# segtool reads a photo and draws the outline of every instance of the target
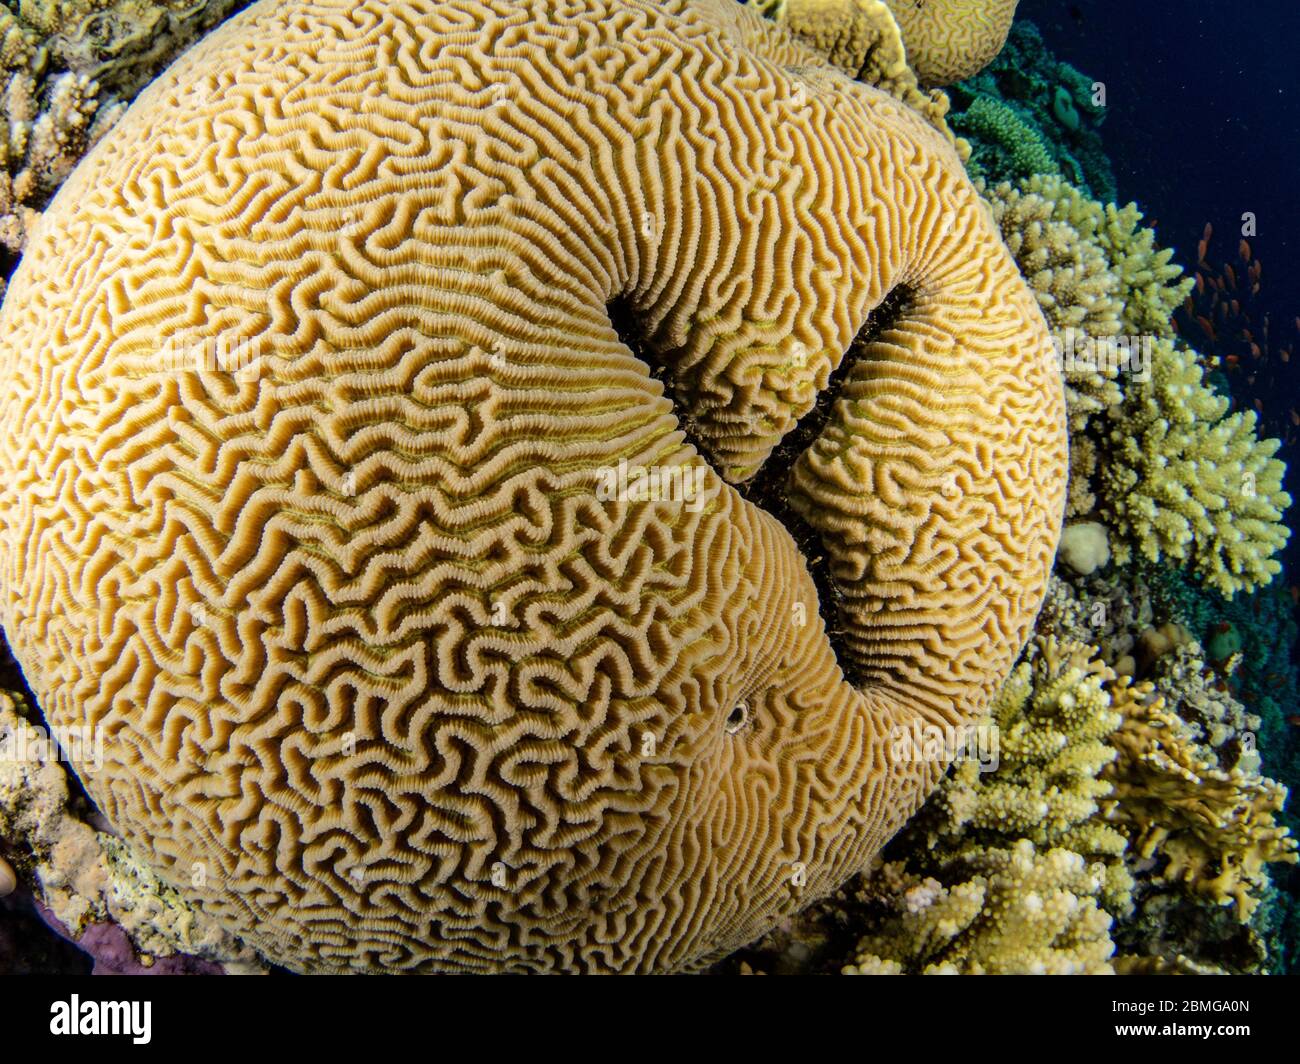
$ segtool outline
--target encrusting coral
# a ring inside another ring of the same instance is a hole
[[[26,855],[26,869],[41,901],[51,916],[75,941],[95,926],[110,923],[122,930],[138,948],[156,957],[182,953],[210,957],[240,969],[256,968],[251,951],[183,902],[179,894],[137,863],[119,840],[86,824],[75,812],[60,757],[67,755],[54,735],[29,723],[21,698],[0,689],[0,840]]]
[[[134,852],[186,899],[273,959],[301,970],[629,970],[694,968],[756,936],[861,868],[936,784],[944,763],[889,760],[890,734],[917,722],[956,727],[978,716],[1005,679],[1038,611],[1059,533],[1066,477],[1064,402],[1045,323],[948,142],[890,96],[840,75],[775,26],[730,0],[550,3],[265,0],[223,25],[153,83],[70,177],[36,229],[0,314],[0,606],[5,631],[48,720],[104,735],[103,764],[76,763],[90,795]],[[872,327],[794,466],[789,493],[821,542],[813,574],[790,533],[730,485],[755,475],[819,397],[868,321]],[[687,495],[600,494],[610,469],[672,471]],[[672,394],[615,330],[609,305],[617,302]],[[833,649],[818,604],[843,633]]]

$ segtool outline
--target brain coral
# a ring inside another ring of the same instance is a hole
[[[1066,461],[1062,390],[1044,322],[950,147],[924,120],[884,94],[842,76],[732,1],[263,0],[201,42],[149,88],[74,173],[34,232],[0,318],[0,617],[47,718],[104,737],[102,764],[76,766],[105,815],[165,879],[268,957],[300,970],[638,970],[692,968],[755,936],[859,869],[919,804],[944,766],[888,759],[893,728],[969,721],[1003,681],[1041,603],[1061,519]],[[791,532],[737,489],[784,439],[801,443],[791,493],[822,542],[825,600]],[[849,683],[819,614],[838,600]],[[839,397],[818,405],[836,368]]]
[[[1006,42],[1019,0],[885,0],[898,23],[902,34],[909,62],[924,85],[947,85],[978,73],[996,56]]]

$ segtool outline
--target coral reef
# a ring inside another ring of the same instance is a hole
[[[52,927],[95,957],[102,970],[121,970],[128,960],[189,957],[174,964],[197,965],[201,956],[213,971],[218,963],[249,971],[257,966],[250,951],[182,901],[179,895],[131,857],[120,840],[87,824],[70,792],[61,759],[74,746],[65,732],[62,738],[30,723],[22,697],[0,689],[0,843],[14,853],[38,896],[38,911]],[[175,967],[169,960],[160,970]],[[111,946],[112,956],[100,956]]]
[[[972,736],[991,737],[992,749],[962,753],[930,799],[862,876],[808,905],[879,844],[858,838],[851,860],[829,834],[800,840],[795,853],[752,840],[746,801],[716,782],[740,774],[768,779],[768,765],[870,759],[865,745],[888,736],[849,732],[882,706],[863,697],[888,675],[905,672],[924,703],[951,681],[908,648],[883,666],[866,623],[901,573],[873,556],[889,549],[898,512],[860,500],[862,484],[898,478],[879,458],[891,443],[870,420],[934,400],[927,386],[867,368],[881,354],[922,348],[908,324],[928,314],[887,281],[835,277],[871,294],[848,310],[848,323],[801,320],[790,325],[747,287],[740,317],[723,320],[705,296],[683,308],[668,200],[652,179],[643,211],[600,228],[595,239],[617,238],[628,269],[646,269],[619,334],[669,388],[679,425],[736,483],[754,477],[737,496],[708,474],[706,517],[674,525],[635,507],[604,512],[604,537],[651,544],[642,554],[609,554],[596,560],[614,595],[633,601],[654,582],[619,584],[619,573],[671,571],[696,599],[777,599],[761,625],[786,637],[748,652],[739,634],[712,661],[728,652],[749,663],[728,672],[673,650],[700,636],[663,596],[645,625],[630,615],[614,618],[640,649],[610,671],[597,664],[584,675],[543,656],[528,657],[521,633],[542,618],[551,632],[597,632],[591,604],[565,602],[592,555],[571,538],[557,570],[538,568],[537,593],[492,587],[493,576],[461,578],[453,624],[465,652],[427,663],[435,676],[455,658],[463,681],[454,698],[420,704],[405,658],[391,647],[381,661],[321,655],[356,628],[357,606],[330,613],[329,633],[318,627],[321,603],[401,562],[347,536],[364,524],[359,503],[385,476],[409,487],[424,475],[420,462],[467,469],[478,459],[437,453],[421,433],[448,427],[407,423],[400,442],[366,420],[364,447],[335,450],[351,430],[312,437],[298,467],[250,482],[246,460],[225,497],[268,510],[267,491],[324,493],[310,518],[342,535],[304,536],[304,527],[269,522],[275,536],[295,538],[304,593],[284,597],[298,631],[260,634],[271,664],[289,661],[302,732],[264,735],[258,717],[207,717],[251,672],[228,654],[248,632],[264,628],[265,600],[244,615],[200,585],[233,573],[221,567],[240,537],[229,523],[202,524],[189,507],[221,512],[221,498],[192,490],[217,468],[222,448],[274,466],[257,432],[296,443],[291,406],[265,421],[244,401],[238,375],[170,373],[190,433],[167,442],[141,420],[151,447],[172,457],[222,438],[205,415],[213,410],[243,420],[209,462],[175,468],[166,509],[179,555],[195,582],[189,608],[174,605],[170,627],[150,632],[147,643],[177,639],[162,663],[131,643],[117,697],[138,699],[173,724],[148,740],[184,761],[169,785],[204,794],[223,769],[213,758],[218,732],[262,772],[273,809],[254,810],[237,873],[267,876],[270,852],[261,844],[265,825],[312,824],[340,866],[365,870],[282,884],[285,907],[325,899],[334,930],[417,866],[426,870],[414,908],[447,887],[400,816],[425,816],[421,839],[477,871],[452,880],[478,908],[430,910],[427,934],[457,934],[480,919],[526,940],[512,958],[481,945],[429,964],[388,923],[378,966],[546,969],[691,967],[771,926],[761,941],[723,962],[719,971],[1195,974],[1281,970],[1300,952],[1300,911],[1272,885],[1296,862],[1286,788],[1300,783],[1294,602],[1275,578],[1288,503],[1273,442],[1260,440],[1254,415],[1234,413],[1226,400],[1227,373],[1272,379],[1267,318],[1252,320],[1261,265],[1244,241],[1237,259],[1215,270],[1202,239],[1198,277],[1186,279],[1132,204],[1121,209],[1099,135],[1106,108],[1090,79],[1050,54],[1032,24],[1017,23],[1001,46],[1015,1],[916,5],[907,0],[743,0],[794,35],[794,44],[749,15],[703,0],[670,4],[672,18],[706,18],[727,58],[757,59],[783,121],[845,98],[807,49],[848,75],[891,95],[939,132],[930,140],[920,124],[896,117],[918,145],[946,160],[944,143],[968,166],[1050,329],[1064,382],[1070,432],[1068,521],[1035,634]],[[162,849],[121,837],[80,791],[25,695],[0,690],[0,969],[136,974],[262,970],[231,927],[296,968],[353,966],[348,947],[325,958],[292,912],[266,938],[247,930],[226,878],[233,865],[178,845],[151,823]],[[186,45],[237,6],[236,0],[75,0],[0,6],[0,244],[16,255],[80,159],[111,136],[129,102]],[[639,836],[629,858],[601,841],[606,827],[635,832],[652,805],[656,817],[674,817],[666,795],[684,784],[714,802],[711,836],[744,837],[760,858],[726,848],[727,874],[757,881],[744,902],[761,914],[728,941],[707,947],[664,936],[675,915],[639,889],[632,904],[624,882],[659,840]],[[409,777],[441,768],[438,785],[459,804],[409,812],[409,789],[376,752],[395,743],[395,719],[327,718],[340,686],[371,693],[374,710],[398,702],[456,720]],[[547,921],[522,923],[518,913],[545,907],[539,884],[559,891],[551,921],[573,910],[598,913],[639,955],[560,954],[549,941]],[[555,528],[583,508],[561,511],[562,499],[586,498],[579,461],[544,458],[564,486],[521,485],[513,465],[486,489],[481,477],[448,505],[478,505],[495,489],[521,491]],[[499,375],[491,401],[515,403],[548,356],[521,335],[486,342],[478,331],[473,346]],[[486,307],[505,285],[520,294],[487,311],[484,322],[537,305],[536,275],[501,258],[453,261],[487,280],[462,296]],[[338,230],[356,238],[340,268],[330,246],[310,241],[309,255],[323,256],[324,292],[355,298],[356,263],[396,246],[354,211]],[[329,352],[278,349],[254,380],[302,387],[293,359],[335,368],[344,397],[369,369],[325,329]],[[500,759],[475,729],[486,706],[528,753],[502,770],[502,835],[462,778],[492,778]],[[663,554],[654,544],[708,540],[774,574],[723,590],[681,555]],[[208,311],[236,325],[250,310],[221,302],[243,259],[200,239]],[[596,730],[519,738],[520,717],[544,703],[549,716],[580,690]],[[788,731],[793,715],[823,702],[847,719],[832,734],[834,755]],[[937,776],[951,752],[924,766],[893,763],[901,790],[896,826]],[[655,699],[710,719],[723,713],[730,742],[654,716]],[[95,580],[116,612],[137,598],[133,562]],[[744,499],[780,516],[803,560],[749,521]],[[101,767],[81,768],[115,822],[123,808],[119,785]],[[1153,338],[1145,372],[1115,361],[1105,342]],[[871,306],[835,406],[825,400],[838,358]],[[127,480],[141,478],[135,445],[115,436],[107,455]],[[698,704],[663,679],[675,670],[724,692]],[[420,546],[442,560],[448,531],[435,504]],[[831,678],[821,620],[827,621],[839,665],[864,689],[848,693]],[[941,232],[968,241],[967,200],[950,202]],[[481,72],[496,117],[516,105],[490,69]],[[124,225],[112,269],[128,269],[143,246]],[[570,195],[567,222],[618,215]],[[536,837],[565,837],[580,865],[573,869],[546,860],[560,851]],[[570,248],[570,276],[616,275]],[[677,461],[671,436],[649,426],[655,462]],[[555,102],[583,130],[583,70],[571,99]],[[405,842],[351,842],[367,825],[394,829]],[[808,789],[798,772],[773,775],[779,795]],[[603,321],[572,340],[580,350],[598,332],[600,357],[609,361]],[[177,677],[220,675],[200,700]],[[486,674],[509,707],[478,697],[472,686]],[[470,415],[476,432],[499,433],[498,413]],[[550,809],[543,797],[558,788],[576,816]],[[1176,342],[1171,313],[1180,308],[1177,334],[1197,338],[1200,355]],[[46,926],[85,952],[19,929]],[[318,798],[343,810],[336,823],[315,815]],[[18,608],[8,584],[0,585],[0,616]],[[209,86],[200,68],[169,84]],[[918,722],[956,723],[926,704]],[[842,773],[836,788],[859,794],[862,780]],[[192,807],[175,807],[176,824],[200,823]],[[738,681],[768,658],[763,684]],[[811,682],[773,678],[772,670],[815,674]],[[964,644],[963,622],[949,624],[941,636]],[[880,397],[892,387],[909,398],[890,408]],[[788,80],[770,78],[762,60],[786,67]],[[397,324],[418,349],[421,324]],[[861,151],[878,150],[877,130],[861,137]],[[262,756],[289,736],[288,757]],[[796,233],[786,259],[808,256]],[[456,391],[466,379],[448,378],[432,386]],[[957,106],[935,87],[966,76],[950,89]]]
[[[1173,346],[1171,316],[1193,284],[1160,248],[1136,206],[1100,205],[1058,178],[1033,177],[1014,187],[1005,183],[987,191],[993,216],[1047,317],[1062,357],[1073,449],[1068,513],[1077,517],[1096,510],[1112,529],[1112,552],[1122,564],[1136,551],[1150,560],[1188,561],[1201,580],[1228,595],[1269,581],[1280,568],[1273,558],[1290,535],[1280,519],[1291,498],[1280,489],[1285,467],[1274,459],[1278,441],[1257,439],[1254,413],[1227,415],[1228,401],[1204,385],[1198,354]],[[1092,418],[1105,413],[1105,422],[1095,427]],[[1121,375],[1129,379],[1122,393],[1118,383]]]
[[[865,930],[845,970],[848,974],[1109,973],[1111,918],[1129,912],[1133,881],[1125,861],[1126,839],[1105,820],[1102,804],[1113,788],[1100,774],[1118,755],[1109,741],[1134,693],[1082,643],[1039,635],[992,705],[987,731],[994,756],[960,758],[935,795],[885,852],[885,863],[848,895],[854,929]]]
[[[62,2],[23,2],[16,11],[0,5],[0,81],[3,85],[4,124],[0,131],[0,245],[11,254],[21,251],[34,220],[77,163],[125,112],[127,102],[181,50],[227,15],[238,0],[66,0]]]
[[[1019,20],[1012,28],[1005,47],[984,72],[949,87],[954,109],[949,120],[955,132],[971,141],[971,172],[994,184],[1019,181],[1033,175],[1061,175],[1084,193],[1104,203],[1118,198],[1113,169],[1103,149],[1099,129],[1105,117],[1105,106],[1098,101],[1092,80],[1067,64],[1057,61],[1044,44],[1034,24]]]
[[[305,970],[620,970],[697,968],[832,890],[881,847],[938,782],[942,761],[890,763],[891,732],[918,723],[957,727],[983,712],[1027,638],[1054,555],[1065,491],[1065,406],[1045,323],[949,144],[915,112],[835,71],[773,24],[735,3],[593,0],[528,15],[510,0],[419,5],[393,0],[310,20],[292,0],[252,6],[171,66],[68,179],[13,276],[0,330],[0,569],[0,616],[25,676],[51,722],[104,735],[103,764],[77,766],[90,795],[130,848],[180,896],[276,961]],[[814,542],[800,541],[731,484],[779,473]],[[631,467],[689,475],[690,496],[603,495],[606,472]],[[515,57],[499,66],[481,42],[509,32]],[[618,334],[608,306],[621,302],[642,362]],[[788,266],[819,248],[830,256],[815,276]],[[825,400],[811,438],[800,421]]]
[[[1227,415],[1229,401],[1205,386],[1197,355],[1163,340],[1155,344],[1149,374],[1130,383],[1123,405],[1110,413],[1109,456],[1100,473],[1102,510],[1109,525],[1123,535],[1111,548],[1121,563],[1128,557],[1130,545],[1148,559],[1187,562],[1201,581],[1227,595],[1268,582],[1281,570],[1273,556],[1286,544],[1290,531],[1281,520],[1292,499],[1281,488],[1285,465],[1274,458],[1279,441],[1257,439],[1254,411]]]
[[[1054,578],[1035,639],[991,707],[991,717],[928,803],[884,852],[882,865],[744,954],[748,970],[833,971],[842,966],[848,973],[1259,971],[1273,963],[1278,946],[1276,902],[1264,866],[1294,862],[1294,844],[1275,818],[1285,792],[1254,769],[1248,745],[1252,718],[1215,688],[1189,636],[1168,625],[1147,664],[1153,678],[1134,685],[1080,640],[1093,637],[1111,644],[1110,656],[1132,649],[1133,632],[1152,621],[1147,591],[1123,573],[1088,580],[1085,594]]]

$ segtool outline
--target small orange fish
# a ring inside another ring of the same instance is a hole
[[[1231,265],[1225,264],[1225,272],[1227,276],[1230,287],[1235,291],[1237,286],[1236,274]]]
[[[1300,715],[1292,715],[1287,718],[1289,725],[1300,727]]]
[[[1257,398],[1254,401],[1254,407],[1258,412],[1263,413],[1263,405],[1261,400]]]
[[[1234,316],[1240,316],[1240,304],[1238,300],[1234,299],[1229,302]]]
[[[1289,363],[1290,359],[1291,353],[1289,349],[1285,349],[1281,351],[1281,360],[1285,363]]]
[[[1253,284],[1251,290],[1253,295],[1258,295],[1261,287],[1258,282]]]
[[[1212,324],[1208,319],[1203,316],[1198,315],[1196,319],[1199,324],[1206,335],[1213,341],[1218,340]]]
[[[1224,361],[1229,368],[1237,368],[1240,360],[1238,355],[1234,354],[1229,354],[1224,357]]]
[[[1212,224],[1207,222],[1204,228],[1203,235],[1203,239],[1208,242],[1208,240],[1212,237],[1213,231]]]
[[[1251,251],[1250,246],[1244,238],[1240,243],[1239,252],[1243,262],[1249,264],[1251,260]]]
[[[1261,357],[1261,351],[1257,343],[1251,343],[1250,347],[1252,354],[1255,359],[1259,359]]]
[[[1300,414],[1293,408],[1288,412],[1293,425],[1300,427]]]
[[[1203,295],[1205,288],[1205,283],[1203,275],[1198,272],[1196,275],[1196,290],[1199,295]],[[1298,327],[1300,327],[1300,321],[1298,321]]]

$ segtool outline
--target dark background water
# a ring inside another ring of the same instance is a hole
[[[1255,322],[1269,314],[1274,349],[1292,345],[1296,357],[1284,364],[1276,350],[1246,383],[1247,372],[1228,374],[1235,398],[1242,407],[1262,403],[1266,431],[1283,438],[1290,427],[1294,439],[1279,455],[1289,463],[1287,490],[1300,501],[1300,431],[1291,414],[1300,404],[1300,196],[1300,0],[1021,0],[1017,17],[1034,20],[1057,55],[1106,86],[1108,114],[1101,133],[1116,171],[1121,201],[1135,200],[1156,225],[1161,242],[1176,249],[1177,261],[1190,270],[1196,265],[1197,245],[1207,221],[1215,227],[1210,262],[1236,261],[1244,212],[1256,214],[1257,233],[1249,242],[1263,269],[1261,289],[1250,311]],[[1288,582],[1300,584],[1300,536],[1294,535],[1287,551]],[[1299,502],[1287,516],[1293,529],[1300,525]],[[1250,365],[1250,352],[1242,351],[1243,365]]]

